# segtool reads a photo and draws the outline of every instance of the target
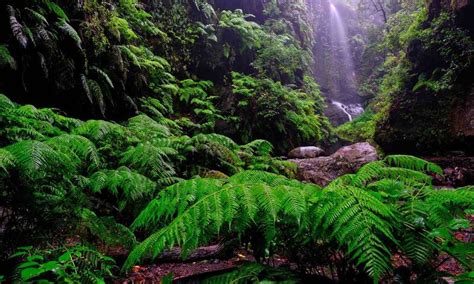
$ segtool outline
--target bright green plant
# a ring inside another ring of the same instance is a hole
[[[195,129],[188,129],[189,132],[194,133],[198,131],[201,132],[207,132],[212,131],[215,125],[216,121],[223,118],[215,104],[217,96],[210,96],[208,93],[214,85],[211,81],[195,81],[191,79],[181,80],[176,94],[180,103],[176,109],[184,115],[187,115],[195,124],[191,127]]]
[[[306,94],[305,90],[295,90],[268,79],[259,79],[233,72],[233,92],[236,105],[229,113],[229,119],[234,123],[242,141],[247,142],[251,139],[261,138],[270,141],[276,148],[277,152],[282,152],[294,146],[306,144],[315,144],[329,137],[329,121],[319,112],[322,108],[323,103],[317,91],[313,89],[306,89],[311,92]]]
[[[262,37],[264,34],[262,27],[256,23],[257,22],[246,20],[254,16],[249,14],[244,14],[242,10],[238,9],[234,11],[222,11],[220,15],[219,26],[220,28],[227,29],[231,30],[239,34],[241,40],[241,44],[239,52],[242,52],[247,50],[251,50],[255,48],[260,48],[262,41]]]
[[[265,38],[262,48],[258,50],[256,60],[251,64],[264,76],[272,79],[275,81],[280,81],[285,84],[302,84],[302,75],[308,71],[312,61],[310,52],[301,49],[297,41],[291,36],[287,34],[280,35],[269,34]]]
[[[113,259],[102,254],[94,249],[84,246],[80,245],[68,248],[67,247],[51,250],[36,250],[31,247],[19,247],[17,252],[10,257],[17,258],[24,260],[15,268],[19,278],[22,283],[52,283],[56,282],[69,283],[105,283],[105,280],[113,278],[113,271],[116,267]]]
[[[287,230],[292,227],[296,236],[303,236],[305,242],[334,242],[353,265],[362,265],[369,276],[377,280],[390,271],[392,254],[401,251],[415,263],[426,264],[441,251],[448,253],[469,267],[469,252],[464,251],[465,244],[456,240],[452,232],[458,228],[457,224],[466,224],[463,218],[473,207],[472,199],[474,193],[471,187],[455,191],[435,190],[430,185],[431,178],[423,172],[442,172],[438,166],[410,156],[388,156],[385,160],[366,164],[356,174],[344,176],[332,182],[323,190],[313,185],[307,185],[276,175],[255,171],[242,172],[226,180],[200,179],[185,181],[162,191],[158,197],[148,205],[135,221],[133,227],[149,229],[153,233],[132,251],[124,266],[126,268],[136,263],[141,258],[158,256],[164,249],[178,245],[182,248],[184,257],[193,249],[212,240],[215,236],[237,233],[243,237],[256,230],[263,240],[257,244],[270,248],[282,225]],[[276,246],[285,246],[280,239]],[[298,238],[294,237],[286,241],[293,242]]]
[[[375,129],[375,115],[372,110],[368,109],[365,112],[355,119],[340,126],[335,129],[335,133],[340,137],[346,140],[353,142],[369,141],[373,141]]]

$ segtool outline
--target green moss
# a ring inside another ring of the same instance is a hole
[[[353,142],[360,142],[367,141],[372,142],[374,137],[376,121],[375,113],[371,110],[367,109],[363,114],[352,121],[346,123],[340,126],[335,129],[335,133],[340,137],[346,140]]]
[[[16,62],[10,53],[6,45],[0,45],[0,68],[8,67],[12,69],[16,69]]]

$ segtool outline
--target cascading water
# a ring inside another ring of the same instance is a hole
[[[355,72],[354,65],[351,53],[347,35],[346,28],[336,7],[334,4],[330,3],[330,35],[332,54],[332,68],[337,68],[340,70],[334,70],[333,75],[338,73],[343,76],[344,76],[347,81],[350,88],[354,88],[355,84]],[[334,86],[338,85],[338,84],[333,76],[332,85]]]
[[[345,23],[339,12],[337,7],[333,4],[329,3],[328,15],[329,19],[329,25],[326,31],[326,36],[328,44],[326,51],[329,61],[326,67],[329,72],[326,81],[326,96],[329,102],[327,114],[335,126],[347,121],[351,121],[363,112],[362,106],[358,103],[360,100],[356,93],[356,82],[354,62],[352,57],[348,34]]]
[[[335,106],[347,115],[349,121],[352,121],[354,117],[355,117],[361,114],[364,110],[360,104],[347,104],[347,105],[337,101],[331,101],[331,104]]]

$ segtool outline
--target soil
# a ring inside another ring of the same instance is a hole
[[[159,263],[146,266],[137,266],[133,267],[130,274],[127,279],[115,283],[129,283],[138,284],[159,283],[165,277],[172,275],[172,279],[175,281],[183,280],[189,277],[199,278],[199,275],[210,274],[213,272],[220,272],[233,269],[249,262],[255,262],[255,259],[248,250],[237,250],[235,255],[227,259],[212,258],[193,262],[171,262]],[[286,259],[278,257],[271,258],[270,265],[274,267],[285,266],[290,265]],[[216,246],[198,248],[206,250],[215,249],[218,255],[218,247]]]

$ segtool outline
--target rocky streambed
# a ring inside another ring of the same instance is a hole
[[[294,162],[297,166],[297,178],[302,181],[311,182],[323,186],[327,185],[331,181],[342,175],[350,173],[354,173],[365,164],[378,160],[378,154],[375,148],[367,142],[364,142],[342,147],[334,153],[328,156],[324,156],[324,151],[317,147],[300,147],[293,150],[289,153],[290,162]]]
[[[294,162],[297,166],[297,178],[302,181],[314,183],[321,186],[325,186],[334,179],[345,174],[355,173],[359,169],[365,164],[375,161],[379,159],[379,155],[374,147],[366,142],[343,146],[331,155],[326,155],[324,150],[318,147],[311,146],[299,147],[290,151],[288,155],[289,161]],[[434,175],[434,185],[456,187],[474,184],[474,157],[465,156],[461,153],[456,155],[421,157],[424,159],[437,164],[444,169],[443,175]]]

